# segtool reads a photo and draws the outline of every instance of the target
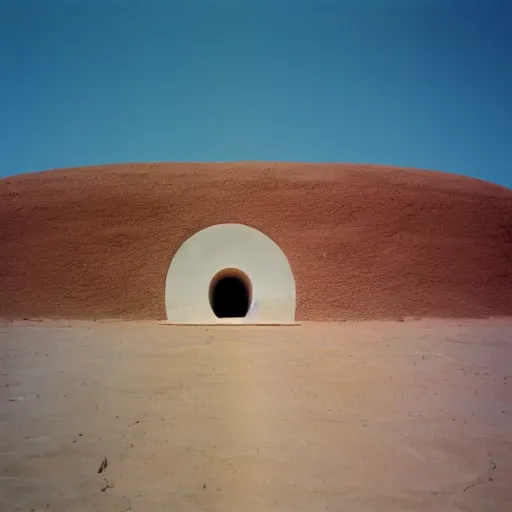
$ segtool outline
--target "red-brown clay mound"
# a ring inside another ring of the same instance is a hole
[[[512,190],[473,179],[441,173],[373,166],[257,163],[215,164],[145,164],[79,168],[23,175],[0,180],[0,317],[39,317],[164,319],[164,281],[171,259],[181,243],[197,231],[213,224],[230,222],[247,224],[260,230],[276,241],[288,257],[297,283],[297,320],[339,320],[351,318],[395,318],[403,316],[482,317],[493,315],[512,315]]]

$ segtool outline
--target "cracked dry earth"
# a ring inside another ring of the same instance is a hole
[[[56,321],[5,323],[0,326],[0,508],[1,512],[128,511],[307,511],[396,512],[427,511],[507,512],[512,511],[512,320],[494,319],[486,320],[417,320],[331,324],[308,323],[298,327],[170,327],[148,322],[70,322]]]

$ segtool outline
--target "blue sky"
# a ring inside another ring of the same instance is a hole
[[[512,187],[512,1],[486,0],[350,0],[209,0],[165,1],[95,0],[0,0],[0,176],[62,167],[125,162],[166,161],[229,161],[244,160],[371,163],[418,167],[470,175]]]

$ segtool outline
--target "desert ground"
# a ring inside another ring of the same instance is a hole
[[[232,511],[465,512],[512,511],[512,318],[482,320],[406,320],[402,322],[352,322],[281,327],[184,327],[159,325],[155,322],[75,321],[35,321],[5,322],[0,325],[0,511],[5,512],[25,511],[74,512]]]

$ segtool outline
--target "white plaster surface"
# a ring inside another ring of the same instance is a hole
[[[261,232],[249,226],[238,224],[220,224],[203,229],[187,239],[177,251],[168,270],[165,287],[165,302],[167,321],[179,323],[208,324],[227,323],[227,319],[216,317],[212,310],[209,299],[209,288],[211,280],[219,271],[229,268],[239,269],[247,275],[252,285],[252,301],[246,318],[236,319],[241,323],[291,323],[295,322],[296,298],[295,280],[289,263],[284,253],[274,241]]]

